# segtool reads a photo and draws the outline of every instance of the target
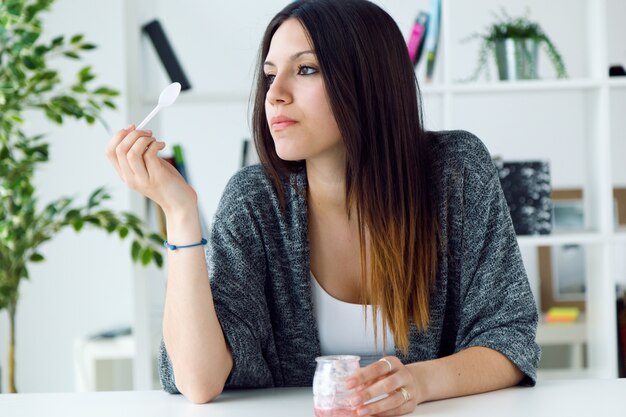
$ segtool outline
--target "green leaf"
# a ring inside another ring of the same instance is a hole
[[[87,102],[94,108],[98,110],[101,110],[101,106],[93,100],[92,99],[88,99]]]
[[[63,55],[69,58],[78,60],[80,57],[76,52],[70,51],[67,51],[63,52]]]
[[[24,123],[24,119],[19,116],[20,115],[14,114],[10,116],[10,118],[18,123],[22,124]]]
[[[108,199],[110,199],[110,195],[107,193],[105,188],[104,187],[100,187],[97,189],[89,196],[87,208],[90,209],[100,204],[101,201]]]
[[[34,55],[38,57],[40,57],[44,55],[51,49],[45,45],[37,45],[33,50]]]
[[[93,44],[88,44],[88,43],[80,46],[80,49],[85,50],[92,50],[97,48],[97,46]]]
[[[31,70],[35,70],[37,68],[37,64],[35,60],[32,57],[28,56],[24,56],[22,59],[23,62],[26,67]]]
[[[118,96],[119,92],[116,90],[106,87],[100,87],[93,91],[94,94],[99,95],[114,96]]]
[[[58,72],[54,70],[44,70],[46,71],[41,74],[42,80],[49,80],[51,81],[57,79],[58,75]]]
[[[54,38],[51,43],[52,47],[57,47],[62,45],[64,41],[64,36],[62,35]]]
[[[18,67],[15,62],[9,62],[8,67],[12,74],[17,80],[21,82],[25,80],[26,76],[23,71],[19,68]]]
[[[158,245],[163,245],[163,243],[165,239],[159,234],[155,233],[151,233],[149,236],[149,239],[153,242]]]
[[[48,106],[45,110],[46,116],[51,120],[59,124],[63,124],[63,119],[61,115],[57,112],[53,110],[49,107]]]
[[[131,213],[126,212],[124,213],[123,213],[126,219],[126,222],[130,224],[128,225],[136,225],[141,224],[141,220],[135,215]]]
[[[115,231],[118,227],[120,223],[119,222],[113,215],[112,213],[108,223],[105,228],[109,234]]]
[[[12,2],[8,1],[6,7],[8,8],[6,9],[7,13],[15,17],[20,17],[21,13],[22,15],[22,10],[23,2],[18,2],[14,1]]]
[[[153,255],[152,253],[153,259],[154,261],[159,268],[162,268],[163,264],[163,258],[162,254],[156,251],[153,251]]]
[[[82,219],[78,219],[72,222],[72,226],[76,232],[80,232],[82,229],[84,225],[84,221]]]
[[[102,225],[100,219],[96,217],[91,216],[86,218],[85,217],[85,222],[92,224],[97,227],[101,227]]]
[[[78,219],[80,216],[80,211],[77,209],[72,209],[68,211],[65,216],[66,221],[73,221],[74,219]]]
[[[141,246],[137,240],[134,240],[131,247],[131,254],[132,260],[136,262],[138,261],[141,250]]]
[[[129,232],[129,230],[127,227],[123,226],[118,229],[119,238],[124,239],[128,236]]]
[[[41,33],[33,32],[24,32],[22,36],[21,37],[21,42],[27,47],[33,45],[39,37]]]
[[[31,255],[29,259],[32,262],[41,262],[45,260],[44,256],[38,253],[35,253]]]
[[[143,250],[141,261],[142,265],[145,266],[149,264],[153,257],[153,253],[154,253],[153,249],[149,247],[148,247]]]
[[[137,225],[133,225],[131,226],[134,233],[138,236],[142,238],[144,237],[144,233],[142,229]]]
[[[83,83],[87,82],[95,78],[95,77],[91,72],[91,66],[86,66],[79,71],[78,76],[79,80]]]
[[[74,35],[70,40],[70,43],[73,44],[79,43],[84,37],[84,35],[82,34],[76,34],[78,35]]]

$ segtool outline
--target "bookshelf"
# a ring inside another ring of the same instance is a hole
[[[480,80],[471,84],[457,81],[470,72],[458,63],[471,58],[456,42],[462,33],[472,33],[462,28],[474,19],[462,19],[468,9],[461,4],[462,0],[442,0],[442,32],[443,67],[440,71],[440,86],[435,87],[432,93],[426,88],[426,93],[443,95],[442,106],[444,128],[463,127],[478,134],[485,142],[491,151],[502,155],[506,159],[550,159],[554,188],[576,185],[584,190],[585,229],[575,233],[557,233],[547,236],[520,236],[518,240],[522,251],[529,252],[540,246],[571,244],[584,245],[586,254],[586,322],[592,325],[578,327],[577,337],[572,338],[572,347],[580,354],[580,335],[584,334],[587,347],[587,368],[581,371],[580,366],[558,372],[549,371],[542,374],[547,377],[560,376],[617,377],[617,351],[615,305],[616,274],[614,254],[616,246],[624,244],[624,232],[614,230],[612,187],[624,185],[624,176],[613,149],[626,139],[623,133],[625,126],[618,127],[614,105],[623,102],[625,79],[608,78],[609,47],[618,28],[606,25],[610,16],[625,8],[620,2],[608,0],[555,1],[548,5],[535,1],[512,2],[483,0],[472,2],[477,20],[491,21],[488,10],[496,10],[503,5],[511,15],[520,14],[520,10],[530,6],[533,18],[538,20],[560,50],[570,71],[570,79],[556,80],[548,67],[541,80],[509,82]],[[563,335],[563,328],[540,325],[538,340],[550,341]],[[516,108],[530,124],[517,123],[505,114]],[[552,7],[554,12],[567,11],[568,23],[557,23],[559,13],[548,14]],[[503,135],[517,142],[526,142],[526,146],[502,145],[505,140],[497,135]],[[567,165],[573,162],[582,172],[568,174]],[[479,111],[469,111],[469,116],[461,115],[466,109],[482,107]],[[527,135],[539,137],[538,141],[524,140]],[[558,150],[574,145],[578,151]],[[541,111],[550,115],[547,121],[540,116]],[[568,132],[560,138],[552,138],[561,131]],[[624,52],[621,64],[625,64],[626,56]],[[518,134],[510,134],[511,126]],[[529,270],[536,265],[525,265]],[[483,128],[488,123],[494,127]],[[574,55],[577,45],[580,50]]]
[[[478,135],[492,152],[506,160],[550,159],[553,188],[579,188],[584,190],[585,226],[580,232],[518,237],[522,252],[532,254],[540,246],[579,244],[586,248],[587,322],[593,325],[584,326],[587,368],[555,373],[560,376],[616,377],[617,373],[615,286],[618,281],[626,282],[625,271],[615,266],[615,250],[626,245],[626,230],[613,227],[612,187],[626,187],[626,168],[621,160],[626,151],[626,121],[622,121],[626,100],[626,78],[608,78],[608,65],[616,63],[626,64],[626,29],[622,21],[626,13],[626,4],[620,0],[477,0],[442,0],[440,39],[433,83],[425,83],[423,61],[416,70],[423,98],[426,129],[466,129]],[[238,167],[241,138],[250,137],[248,103],[257,49],[265,24],[288,0],[275,0],[247,4],[245,10],[230,4],[199,4],[190,0],[180,0],[175,3],[153,0],[138,0],[127,5],[128,48],[130,97],[129,106],[133,120],[139,120],[153,105],[161,87],[169,83],[150,46],[136,32],[137,25],[156,17],[161,19],[191,81],[192,91],[182,93],[175,106],[159,116],[151,127],[158,136],[183,145],[189,157],[188,166],[207,218],[211,220],[224,185]],[[491,80],[483,79],[470,83],[458,81],[472,75],[477,59],[478,41],[461,42],[469,35],[480,31],[493,20],[492,13],[503,6],[511,16],[525,14],[528,7],[532,19],[539,21],[563,56],[570,78],[557,81],[545,55],[540,55],[539,81],[498,82],[494,66]],[[148,301],[154,279],[146,276],[164,273],[137,269],[136,296],[144,309],[136,308],[137,325],[146,330],[137,345],[138,352],[152,347],[160,326],[157,300]],[[430,7],[430,0],[374,0],[394,16],[406,39],[417,13]],[[532,256],[526,265],[533,288],[538,288],[536,260]],[[142,369],[134,372],[149,373],[151,364],[144,357]],[[550,339],[550,328],[541,327],[541,336]],[[198,54],[198,39],[203,39],[201,46],[210,52]],[[235,16],[238,22],[235,29],[231,24]],[[227,34],[229,43],[221,42]],[[145,388],[150,378],[143,378]]]

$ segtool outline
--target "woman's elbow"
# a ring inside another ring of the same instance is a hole
[[[179,386],[179,390],[187,399],[196,404],[202,404],[210,402],[220,395],[223,392],[224,384],[192,383],[190,384],[180,384],[183,386]]]

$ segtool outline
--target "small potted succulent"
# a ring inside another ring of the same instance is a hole
[[[493,53],[495,57],[500,80],[537,79],[538,52],[540,48],[544,49],[555,70],[557,78],[568,78],[567,72],[561,56],[557,49],[538,23],[530,20],[527,16],[523,16],[514,18],[509,16],[503,8],[500,15],[494,13],[496,21],[486,28],[485,32],[472,35],[467,39],[478,39],[482,41],[479,52],[478,66],[469,80],[476,80],[484,72],[489,80],[490,76],[488,62],[489,56]]]

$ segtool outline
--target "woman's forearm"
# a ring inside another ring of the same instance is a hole
[[[204,248],[199,246],[168,251],[168,275],[163,324],[164,341],[171,361],[177,388],[190,400],[197,403],[207,402],[219,395],[232,368],[232,356],[227,347],[223,333],[215,312],[207,271]],[[169,243],[182,245],[199,242],[202,236],[199,218],[196,210],[192,209],[167,215],[167,234]]]
[[[455,354],[442,358],[410,364],[407,367],[415,379],[417,386],[420,391],[419,396],[421,402],[443,399],[485,392],[503,388],[515,385],[522,380],[523,374],[509,359],[499,352],[485,347],[472,347]]]

